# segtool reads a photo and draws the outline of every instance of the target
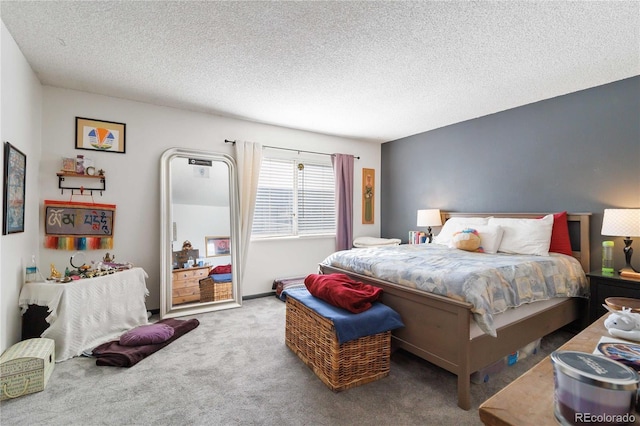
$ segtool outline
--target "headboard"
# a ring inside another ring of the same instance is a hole
[[[569,231],[572,247],[573,256],[580,262],[585,273],[590,272],[590,245],[589,226],[591,213],[567,213],[567,218],[569,225]],[[538,218],[550,213],[474,213],[449,212],[441,212],[443,222],[452,217],[490,217],[488,216],[507,218]]]

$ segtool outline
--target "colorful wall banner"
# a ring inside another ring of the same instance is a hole
[[[116,206],[111,204],[100,204],[65,201],[45,200],[45,248],[64,250],[86,250],[113,249],[113,234]]]

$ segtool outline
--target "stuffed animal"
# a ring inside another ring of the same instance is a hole
[[[479,234],[477,230],[471,228],[467,228],[460,231],[454,233],[451,240],[450,247],[459,249],[467,251],[483,251],[481,247],[481,239]]]
[[[604,325],[612,336],[635,341],[640,341],[640,314],[634,313],[631,312],[630,308],[623,308],[623,310],[615,310],[606,305],[602,305],[611,312],[604,322]]]

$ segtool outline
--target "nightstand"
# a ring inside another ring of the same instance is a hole
[[[612,274],[603,274],[599,269],[586,274],[589,278],[590,284],[589,319],[591,323],[606,313],[608,311],[602,306],[605,302],[605,299],[609,297],[626,297],[640,299],[640,280],[621,277],[616,271]]]

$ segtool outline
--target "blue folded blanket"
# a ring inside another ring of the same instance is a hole
[[[213,278],[214,282],[227,282],[232,281],[232,273],[224,273],[220,274],[212,274],[211,277]]]
[[[371,308],[361,313],[356,314],[352,313],[345,309],[337,307],[327,303],[322,300],[311,295],[307,289],[294,288],[282,291],[288,297],[292,297],[320,315],[331,320],[335,327],[337,339],[340,344],[366,336],[377,334],[399,328],[404,326],[399,314],[389,307],[378,302],[374,302]]]

